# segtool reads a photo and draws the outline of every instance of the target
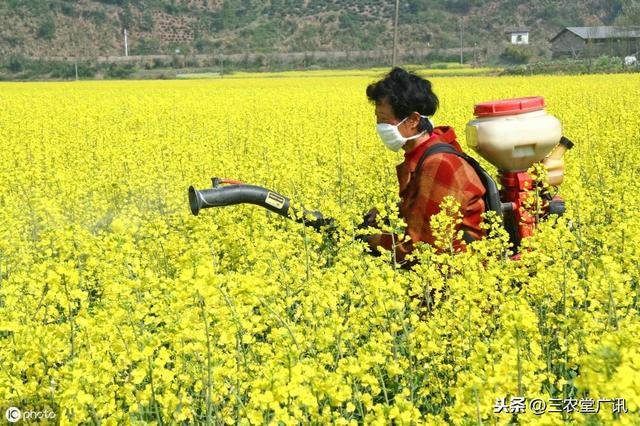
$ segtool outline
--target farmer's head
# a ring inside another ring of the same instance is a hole
[[[375,104],[377,130],[382,140],[389,149],[397,151],[409,140],[418,138],[433,131],[433,125],[428,118],[434,114],[438,107],[438,98],[432,90],[430,82],[401,68],[395,67],[383,79],[368,86],[366,92],[368,99]]]

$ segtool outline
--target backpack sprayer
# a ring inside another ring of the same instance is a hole
[[[564,174],[564,152],[574,144],[561,134],[561,125],[558,119],[545,113],[543,97],[527,97],[475,104],[474,114],[476,118],[468,123],[466,128],[467,144],[498,169],[498,176],[503,189],[499,190],[491,175],[472,158],[465,154],[459,155],[467,160],[477,172],[487,190],[484,198],[486,209],[495,211],[501,218],[516,252],[522,239],[533,235],[537,218],[525,209],[530,192],[535,186],[534,180],[527,171],[535,162],[542,162],[548,170],[547,178],[550,185],[557,186],[562,182]],[[295,220],[317,230],[335,230],[335,219],[325,218],[320,212],[303,210],[295,215],[289,198],[271,190],[258,186],[245,184],[236,180],[213,177],[211,189],[196,190],[192,185],[188,190],[191,213],[196,216],[201,209],[247,203],[261,206],[284,217]],[[551,214],[564,214],[564,202],[558,195],[545,200],[543,218]],[[367,214],[358,228],[367,228],[371,218]],[[447,149],[431,150],[420,160],[421,165],[426,156],[438,152],[451,152]]]
[[[562,183],[564,172],[563,154],[574,145],[570,140],[562,136],[561,123],[557,118],[545,112],[544,97],[536,96],[486,102],[475,105],[474,112],[476,118],[468,123],[466,128],[467,144],[498,169],[498,175],[502,188],[500,192],[500,201],[491,203],[498,206],[497,213],[502,219],[516,253],[522,239],[533,235],[537,218],[529,212],[526,206],[530,190],[534,189],[535,182],[527,171],[534,163],[541,162],[548,169],[547,184],[556,187]],[[565,209],[564,201],[558,195],[544,199],[542,219],[551,214],[563,215]]]

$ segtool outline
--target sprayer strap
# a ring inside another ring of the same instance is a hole
[[[462,153],[449,144],[445,143],[436,143],[427,149],[422,155],[414,171],[414,178],[421,171],[422,165],[426,158],[431,155],[439,153],[446,153],[453,154],[464,159],[473,166],[476,166],[472,163],[477,163],[476,160],[463,153]],[[469,244],[476,240],[463,226],[462,229],[463,233],[462,237],[465,243]]]
[[[453,147],[449,144],[445,143],[436,143],[430,147],[423,153],[418,162],[414,171],[416,174],[421,171],[422,165],[426,158],[432,155],[439,153],[448,153],[456,155],[463,158],[468,161],[466,155],[460,152]]]

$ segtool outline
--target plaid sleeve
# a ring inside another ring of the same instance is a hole
[[[398,243],[398,236],[383,235],[381,245],[389,250],[393,250],[393,241],[395,240],[396,261],[401,262],[414,249],[413,241],[421,241],[434,245],[435,241],[430,224],[430,217],[440,212],[440,204],[447,195],[451,195],[460,203],[463,216],[462,224],[474,237],[479,238],[482,232],[479,226],[484,208],[483,196],[485,189],[475,171],[465,160],[455,155],[440,152],[429,157],[424,161],[421,173],[415,177],[419,179],[416,189],[411,199],[403,200],[403,216],[407,226],[403,242]],[[464,242],[455,240],[454,246],[457,250],[462,249]]]

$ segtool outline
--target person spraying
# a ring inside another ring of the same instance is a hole
[[[366,87],[367,98],[375,106],[376,130],[383,144],[393,152],[404,151],[404,161],[396,167],[398,181],[399,213],[407,225],[403,236],[383,232],[355,237],[367,244],[372,254],[380,255],[380,246],[393,253],[394,261],[405,269],[418,262],[407,258],[419,242],[436,245],[430,219],[440,212],[444,198],[450,196],[460,205],[461,221],[456,224],[455,235],[462,235],[451,243],[455,251],[465,251],[471,242],[487,237],[481,226],[484,212],[493,211],[506,229],[516,259],[521,240],[533,234],[537,221],[552,214],[563,215],[565,202],[557,196],[543,195],[543,213],[539,218],[527,210],[530,194],[537,184],[527,170],[535,163],[542,163],[549,171],[548,184],[556,187],[562,182],[564,174],[564,152],[574,144],[562,135],[560,121],[544,111],[544,99],[539,96],[485,102],[474,105],[475,118],[467,123],[466,131],[467,145],[497,168],[501,190],[492,176],[472,157],[463,152],[453,128],[449,126],[435,126],[432,119],[438,108],[439,102],[430,82],[397,66],[380,80]],[[201,209],[245,203],[255,204],[320,231],[335,231],[335,220],[325,217],[319,212],[293,208],[289,198],[272,190],[230,179],[212,178],[213,188],[201,190],[189,186],[189,202],[192,214],[197,215]],[[367,213],[358,228],[379,228],[378,211],[374,208]]]
[[[441,203],[446,196],[452,196],[461,206],[462,221],[457,226],[456,231],[462,231],[463,239],[457,239],[452,243],[456,251],[465,250],[466,244],[484,237],[485,233],[481,227],[482,215],[485,211],[484,197],[486,190],[480,178],[474,169],[463,157],[452,152],[463,153],[453,128],[448,126],[435,126],[431,118],[437,111],[439,102],[430,82],[401,68],[395,67],[383,79],[368,86],[366,92],[368,99],[375,104],[376,130],[384,145],[393,152],[404,150],[404,161],[396,167],[400,195],[399,215],[408,224],[403,238],[386,233],[373,234],[363,238],[375,253],[380,246],[393,252],[397,263],[403,264],[407,255],[413,251],[416,243],[421,241],[435,246],[435,238],[430,225],[431,217],[439,213]],[[430,149],[443,144],[448,145],[450,149],[432,153]],[[367,214],[374,226],[377,210],[373,209]]]

